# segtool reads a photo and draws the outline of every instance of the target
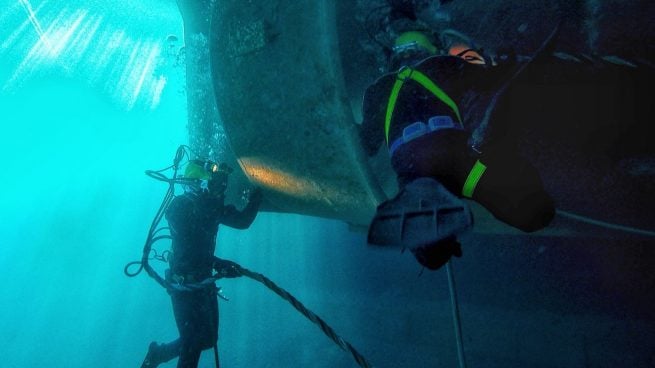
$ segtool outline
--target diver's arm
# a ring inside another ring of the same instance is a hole
[[[261,200],[261,191],[256,187],[251,193],[246,207],[241,211],[237,210],[233,205],[229,205],[225,206],[222,218],[221,219],[221,223],[227,226],[237,229],[245,229],[250,226],[256,217]]]

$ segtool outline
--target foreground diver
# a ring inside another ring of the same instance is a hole
[[[261,193],[258,188],[250,192],[247,206],[240,212],[232,205],[224,205],[228,176],[231,170],[226,164],[218,165],[210,161],[192,160],[187,165],[184,176],[189,181],[184,193],[173,200],[166,212],[166,216],[172,237],[172,254],[169,259],[170,267],[166,276],[168,282],[187,284],[198,284],[212,277],[236,277],[240,276],[236,265],[229,261],[222,260],[214,256],[218,226],[222,224],[238,229],[247,229],[255,219],[261,199]],[[141,368],[153,367],[179,356],[177,368],[196,368],[203,349],[216,348],[218,336],[218,313],[217,290],[212,281],[206,287],[191,291],[169,291],[180,337],[172,342],[165,344],[151,343]],[[212,270],[216,271],[218,275],[212,275]]]
[[[369,243],[385,245],[394,244],[409,248],[421,264],[431,269],[438,269],[454,255],[461,256],[461,248],[455,236],[473,225],[470,211],[461,198],[469,198],[481,204],[499,220],[527,232],[536,231],[548,225],[555,213],[553,201],[544,190],[539,175],[533,167],[509,148],[483,150],[469,145],[472,132],[480,125],[495,93],[511,67],[494,65],[476,50],[458,45],[459,51],[448,48],[440,52],[428,34],[420,31],[403,32],[396,40],[391,61],[394,72],[383,76],[367,89],[364,99],[363,122],[359,130],[363,146],[368,155],[376,154],[383,141],[387,144],[393,169],[396,173],[400,190],[396,197],[380,205],[369,230]]]

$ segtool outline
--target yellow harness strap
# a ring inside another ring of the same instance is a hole
[[[411,79],[415,81],[431,92],[436,97],[442,102],[449,106],[456,116],[460,124],[462,124],[462,122],[458,107],[454,101],[440,88],[429,78],[423,73],[409,67],[403,67],[397,74],[397,78],[393,86],[388,102],[385,119],[385,135],[387,146],[389,143],[389,131],[392,117],[400,90],[407,79]]]

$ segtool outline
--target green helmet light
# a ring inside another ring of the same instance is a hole
[[[188,162],[184,173],[184,177],[188,179],[201,180],[210,180],[212,177],[212,175],[221,174],[229,175],[233,169],[224,163],[218,164],[212,161],[208,160],[199,160],[195,159]]]

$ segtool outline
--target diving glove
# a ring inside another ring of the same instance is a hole
[[[411,249],[411,251],[419,263],[431,270],[437,270],[448,262],[452,256],[461,257],[462,255],[461,245],[455,237],[450,237],[431,244]]]
[[[231,261],[225,260],[215,257],[213,265],[213,269],[218,273],[214,277],[223,278],[234,278],[242,276],[241,271],[240,272],[241,267],[236,263]]]

